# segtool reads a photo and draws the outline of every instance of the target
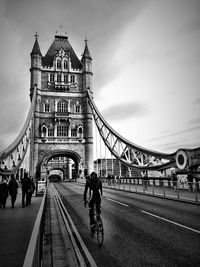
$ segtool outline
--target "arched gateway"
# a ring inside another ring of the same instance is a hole
[[[91,93],[93,92],[92,85],[92,59],[85,39],[85,48],[81,60],[79,60],[70,43],[66,34],[62,32],[57,32],[54,40],[47,52],[43,57],[38,42],[38,34],[35,35],[35,42],[31,54],[31,66],[30,71],[31,75],[30,88],[30,96],[32,100],[33,92],[37,87],[36,107],[34,112],[33,127],[33,140],[31,144],[30,166],[31,176],[37,176],[37,179],[46,179],[46,175],[51,169],[55,169],[55,162],[59,163],[58,159],[64,160],[62,165],[56,167],[63,169],[64,179],[82,175],[93,170],[93,144],[92,121],[92,114],[88,102],[88,97],[86,91],[89,89]]]
[[[74,151],[68,150],[57,150],[53,151],[49,151],[38,164],[37,168],[41,173],[41,177],[48,177],[53,175],[56,176],[60,176],[59,180],[76,179],[81,173],[82,169],[83,169],[81,165],[82,164],[80,155]],[[62,175],[57,173],[62,172]]]

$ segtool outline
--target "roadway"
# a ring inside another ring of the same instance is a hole
[[[104,188],[102,203],[102,218],[104,223],[105,239],[102,247],[98,248],[94,239],[90,236],[89,229],[89,225],[88,210],[83,207],[83,193],[84,189],[83,185],[72,183],[55,183],[56,188],[60,194],[63,201],[86,245],[98,266],[127,266],[171,266],[200,266],[200,210],[199,205],[189,204],[171,200],[158,198],[150,196],[113,190]]]

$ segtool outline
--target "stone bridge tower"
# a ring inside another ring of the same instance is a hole
[[[37,99],[34,119],[33,123],[34,125],[32,134],[34,142],[32,140],[30,155],[30,171],[32,176],[43,179],[45,179],[48,172],[48,162],[55,157],[66,157],[74,162],[76,176],[86,173],[90,173],[93,169],[93,137],[92,126],[93,120],[86,93],[87,88],[93,92],[92,83],[92,59],[88,47],[87,40],[85,40],[85,48],[81,60],[79,60],[70,43],[66,34],[60,31],[56,33],[55,37],[45,56],[42,56],[38,40],[38,34],[35,35],[35,42],[31,53],[30,84],[30,97],[32,100],[33,90],[37,88]]]

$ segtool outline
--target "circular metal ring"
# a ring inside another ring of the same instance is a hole
[[[180,169],[182,170],[186,168],[188,163],[188,157],[185,151],[181,150],[179,150],[176,155],[176,166]]]

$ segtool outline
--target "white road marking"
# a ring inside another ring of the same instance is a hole
[[[168,222],[172,224],[176,225],[189,230],[194,232],[200,234],[200,231],[197,230],[186,226],[175,222],[164,218],[151,213],[147,212],[143,210],[139,210],[142,212],[149,215],[157,218]]]
[[[128,207],[130,206],[126,204],[121,202],[116,201],[112,199],[106,197],[107,200],[108,198],[108,200],[119,204],[124,206]]]

